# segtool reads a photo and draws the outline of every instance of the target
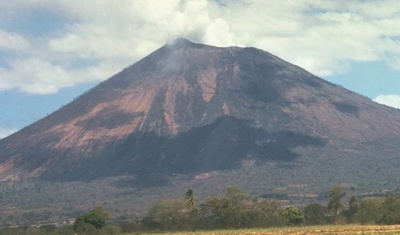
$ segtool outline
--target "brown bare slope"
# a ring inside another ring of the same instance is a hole
[[[363,165],[360,158],[373,162],[376,155],[391,160],[399,158],[400,142],[400,111],[377,104],[366,98],[323,80],[262,50],[236,47],[222,48],[193,43],[184,39],[178,39],[171,44],[166,45],[92,89],[61,109],[5,139],[0,141],[0,172],[3,178],[37,177],[47,180],[89,180],[120,175],[131,175],[140,178],[143,186],[168,183],[168,176],[179,174],[195,175],[204,172],[240,169],[246,161],[262,163],[293,163],[290,167],[301,167],[301,158],[309,158],[348,162],[349,156],[356,160],[352,163]],[[309,177],[318,177],[323,169],[315,168],[315,175],[305,174]]]

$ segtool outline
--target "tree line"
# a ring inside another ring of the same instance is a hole
[[[354,196],[346,197],[347,193],[343,187],[335,186],[329,191],[329,199],[325,205],[318,203],[312,203],[303,207],[295,206],[281,206],[278,201],[266,199],[250,195],[235,186],[228,186],[222,196],[211,196],[206,198],[204,202],[200,203],[192,189],[188,189],[181,199],[172,199],[160,201],[152,206],[144,217],[134,221],[119,223],[118,227],[121,233],[152,231],[185,231],[227,229],[261,228],[291,226],[357,223],[366,224],[400,224],[400,196],[393,194],[389,194],[384,197],[372,197],[359,200]]]
[[[335,186],[329,191],[329,199],[326,204],[312,203],[303,207],[297,206],[281,206],[278,201],[266,199],[246,194],[240,188],[230,185],[220,197],[209,197],[201,204],[191,189],[186,192],[184,198],[160,201],[151,207],[146,216],[139,220],[120,224],[121,232],[132,232],[136,230],[165,231],[229,229],[255,228],[289,226],[357,223],[366,224],[400,224],[400,196],[395,194],[389,194],[384,197],[372,197],[360,199],[354,196],[347,197],[347,192],[343,187]]]
[[[207,197],[204,202],[200,203],[193,190],[188,189],[180,199],[172,199],[159,201],[150,208],[144,217],[127,222],[107,224],[108,214],[102,207],[96,207],[89,211],[78,216],[72,228],[40,228],[28,234],[69,234],[73,231],[80,235],[103,234],[115,234],[141,232],[186,231],[224,229],[262,228],[270,227],[353,223],[370,224],[400,224],[400,197],[395,194],[389,194],[384,197],[372,197],[359,200],[355,196],[347,197],[345,189],[339,186],[335,186],[330,190],[329,199],[326,204],[314,203],[302,207],[296,206],[281,206],[278,201],[266,199],[250,195],[244,192],[240,188],[233,186],[228,186],[222,196]],[[10,230],[3,230],[0,234],[19,234],[17,233],[6,233]]]

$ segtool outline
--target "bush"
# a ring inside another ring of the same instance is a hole
[[[287,219],[289,223],[294,225],[298,225],[304,221],[304,213],[298,208],[294,206],[290,206],[285,208],[284,208],[281,213]]]
[[[108,217],[108,213],[101,207],[97,206],[98,207],[95,207],[91,210],[77,217],[77,218],[74,223],[73,227],[76,232],[80,234],[99,234],[95,232],[106,226],[106,218]]]
[[[366,198],[360,202],[357,213],[356,214],[358,221],[362,224],[373,224],[377,223],[378,218],[379,214],[378,213],[379,209],[385,200],[382,198]]]
[[[318,203],[314,203],[307,205],[304,209],[304,215],[305,223],[309,225],[319,225],[326,224],[327,220],[326,221],[327,208],[322,205]]]

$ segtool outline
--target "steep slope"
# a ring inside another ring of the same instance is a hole
[[[132,175],[145,182],[157,182],[175,174],[194,174],[218,170],[232,170],[240,168],[244,161],[294,163],[306,155],[317,157],[323,153],[328,157],[345,158],[350,155],[363,156],[369,159],[374,155],[383,154],[388,157],[399,157],[400,111],[379,105],[366,98],[323,80],[262,50],[236,47],[222,48],[193,43],[184,39],[179,39],[170,44],[166,45],[92,89],[61,109],[0,142],[0,172],[4,179],[27,177],[37,177],[47,180],[89,180],[120,175]]]

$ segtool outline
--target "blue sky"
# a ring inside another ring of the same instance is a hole
[[[0,2],[0,139],[32,123],[63,106],[85,91],[177,37],[185,37],[194,41],[219,46],[252,46],[268,51],[321,77],[386,105],[400,108],[400,2],[396,0],[349,0],[345,1],[313,0],[292,1],[288,0],[239,0],[235,1],[221,0],[216,1],[196,0],[127,0],[123,1],[103,0],[72,1],[68,0],[15,0]]]

